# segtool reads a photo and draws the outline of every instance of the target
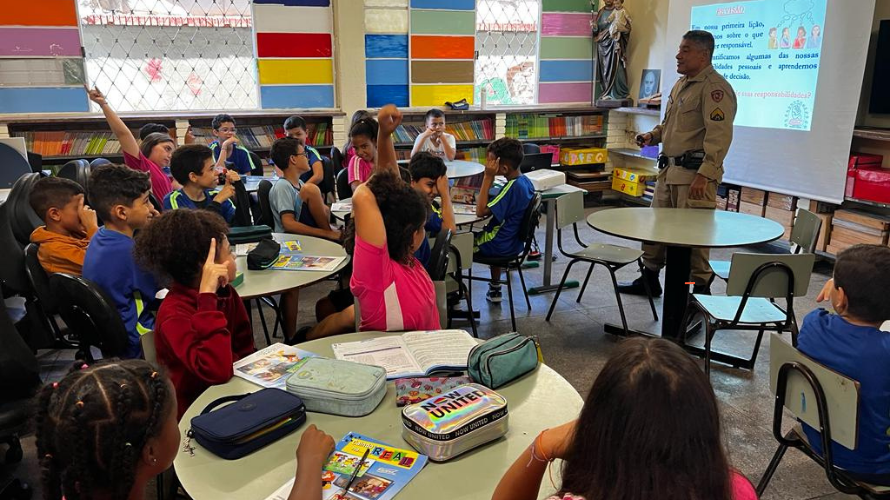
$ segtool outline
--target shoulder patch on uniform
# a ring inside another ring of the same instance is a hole
[[[716,103],[718,103],[722,101],[725,95],[723,90],[715,90],[710,93],[711,99]]]
[[[723,111],[719,108],[715,108],[710,114],[710,120],[713,121],[724,121],[725,119],[725,115]]]

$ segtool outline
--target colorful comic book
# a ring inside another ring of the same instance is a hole
[[[317,357],[317,354],[281,343],[275,343],[248,356],[234,363],[233,366],[235,375],[263,387],[271,387],[284,388],[287,378],[298,369],[310,357]]]
[[[427,462],[428,457],[412,450],[400,449],[356,433],[348,433],[338,443],[323,469],[322,478],[323,485],[322,500],[390,500],[423,469]],[[286,500],[293,486],[293,478],[265,500]],[[365,461],[348,491],[344,490],[363,455],[366,449],[370,450]]]

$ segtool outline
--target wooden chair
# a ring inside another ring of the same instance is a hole
[[[560,253],[571,259],[563,275],[546,317],[547,322],[551,318],[558,299],[573,265],[579,262],[589,262],[590,266],[585,280],[576,300],[579,304],[585,291],[594,268],[598,263],[606,268],[610,274],[625,334],[629,333],[621,296],[617,288],[616,271],[632,263],[636,263],[642,273],[643,267],[641,258],[643,254],[642,250],[607,244],[586,244],[580,239],[577,223],[585,220],[583,192],[572,192],[556,199],[557,245]],[[577,243],[583,249],[573,252],[567,251],[563,246],[563,229],[571,226]],[[653,317],[657,321],[658,317],[651,292],[648,287],[648,283],[644,280]]]
[[[716,331],[726,329],[759,331],[750,359],[720,354],[721,359],[738,368],[753,369],[762,339],[764,331],[791,331],[793,344],[797,343],[798,327],[793,309],[794,296],[806,296],[815,256],[811,254],[784,255],[737,253],[732,256],[729,279],[725,296],[694,294],[686,311],[686,316],[681,324],[686,325],[696,310],[703,315],[705,322],[705,370],[710,375],[711,343]],[[786,309],[781,308],[773,302],[774,298],[785,298]]]
[[[796,254],[801,253],[814,253],[817,238],[821,228],[822,220],[814,213],[804,209],[799,209],[797,215],[790,237],[790,241],[795,247],[792,253]],[[709,263],[715,275],[725,281],[729,279],[730,265],[730,261],[712,260]]]
[[[838,491],[867,499],[890,498],[890,487],[873,485],[852,479],[846,472],[834,465],[832,458],[832,442],[854,451],[857,447],[858,427],[859,383],[814,361],[784,341],[776,334],[772,334],[770,341],[770,387],[775,396],[773,427],[773,435],[780,444],[756,488],[758,496],[762,495],[788,448],[796,448],[823,467],[828,480]],[[787,433],[781,433],[784,409],[790,411],[797,419],[820,431],[822,454],[817,453],[808,441],[806,435],[796,426]]]

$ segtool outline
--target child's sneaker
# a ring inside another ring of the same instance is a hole
[[[501,303],[502,299],[501,286],[489,286],[486,296],[487,301],[492,303],[497,304]]]

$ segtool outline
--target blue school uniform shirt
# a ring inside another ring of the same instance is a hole
[[[442,224],[443,222],[440,209],[434,205],[431,210],[427,221],[424,227],[426,233],[437,234],[442,230]],[[429,242],[428,234],[425,234],[423,242],[415,252],[415,256],[425,268],[428,265],[431,254],[431,248]]]
[[[299,193],[304,183],[300,180],[299,187],[295,187],[287,178],[280,178],[273,186],[269,194],[269,201],[273,216],[274,224],[274,232],[281,233],[287,232],[282,223],[282,214],[291,213],[297,221],[313,227],[317,227],[317,225],[312,217],[308,207],[304,206],[304,203]]]
[[[304,173],[300,176],[300,180],[305,183],[309,181],[313,174],[312,166],[317,162],[322,162],[321,156],[316,149],[310,146],[304,146],[304,149],[308,156],[308,162],[310,166],[310,170]]]
[[[820,363],[860,383],[859,422],[859,432],[857,450],[851,450],[832,442],[832,454],[835,465],[852,472],[863,474],[890,474],[890,381],[890,332],[884,332],[876,328],[853,325],[838,315],[820,308],[809,313],[805,318],[798,337],[798,349]],[[810,444],[818,453],[822,453],[820,432],[806,424],[802,424]]]
[[[521,175],[506,184],[497,195],[487,205],[492,214],[492,218],[480,233],[476,234],[474,251],[486,256],[497,257],[511,257],[520,254],[524,248],[525,242],[522,236],[518,234],[525,212],[534,195],[534,186],[525,175]]]
[[[236,171],[242,175],[249,175],[256,166],[257,169],[260,165],[255,165],[248,149],[240,144],[233,146],[231,154],[226,157],[226,164],[233,163]],[[219,141],[213,141],[209,146],[213,153],[214,161],[219,159],[221,148]]]
[[[220,204],[212,200],[219,192],[219,190],[204,189],[205,199],[200,202],[196,202],[190,199],[182,189],[171,192],[163,199],[163,206],[164,210],[168,210],[184,208],[189,209],[205,209],[213,211],[220,214],[230,225],[234,217],[236,209],[230,198]]]
[[[136,358],[142,355],[140,336],[154,329],[153,305],[158,288],[152,275],[137,266],[133,258],[134,240],[127,235],[101,227],[91,240],[85,256],[83,268],[83,277],[93,282],[106,294],[120,314],[129,336],[129,344],[124,356],[128,358]]]

